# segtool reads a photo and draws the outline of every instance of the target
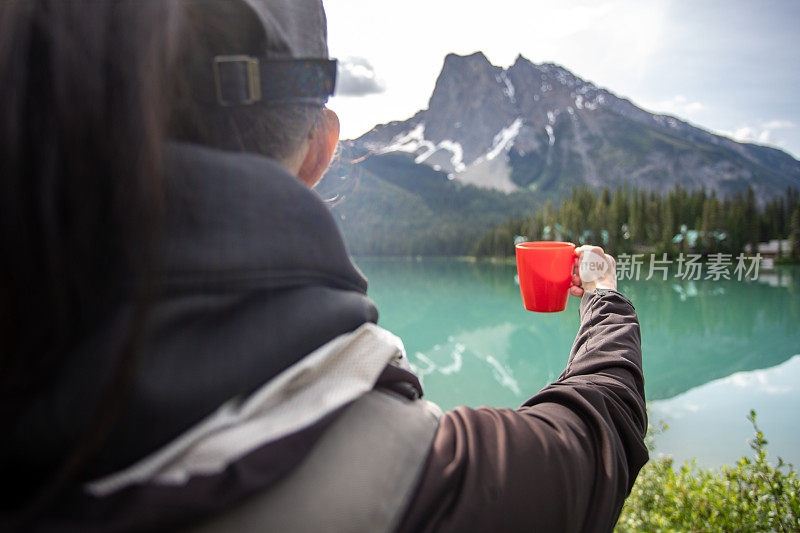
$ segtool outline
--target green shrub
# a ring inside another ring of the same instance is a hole
[[[694,460],[677,468],[669,457],[651,460],[641,471],[620,516],[615,531],[694,531],[699,532],[722,531],[727,532],[800,531],[800,481],[796,470],[779,457],[777,465],[768,463],[766,449],[767,441],[756,423],[756,412],[751,410],[748,420],[753,424],[755,436],[750,445],[754,453],[753,457],[743,457],[737,463],[716,469],[699,468]],[[648,444],[652,447],[653,437],[651,432]],[[656,433],[666,428],[662,425]]]

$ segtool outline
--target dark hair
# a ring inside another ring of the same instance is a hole
[[[195,0],[186,4],[186,22],[183,38],[185,44],[176,68],[176,92],[173,101],[172,134],[174,138],[204,144],[226,150],[254,152],[281,160],[294,154],[313,130],[321,117],[321,107],[289,103],[260,104],[225,107],[200,103],[196,97],[195,85],[198,79],[208,79],[214,55],[243,55],[264,56],[267,49],[264,31],[256,17],[244,3],[214,0]]]
[[[134,310],[121,352],[107,355],[115,360],[114,373],[91,421],[72,451],[66,451],[61,465],[40,465],[39,472],[17,471],[11,461],[4,461],[0,475],[15,485],[12,498],[0,506],[7,509],[26,503],[29,518],[42,510],[76,477],[112,427],[143,346],[147,307],[152,298],[163,202],[161,169],[162,147],[168,136],[226,149],[251,151],[281,159],[293,153],[310,133],[320,115],[320,107],[293,105],[224,108],[203,106],[193,98],[191,88],[197,73],[210,67],[211,58],[218,54],[264,54],[263,32],[240,2],[199,0],[189,3],[176,0],[5,0],[0,2],[0,192],[0,407],[4,427],[13,427],[20,406],[51,385],[79,342],[123,299],[134,302]]]
[[[162,203],[160,165],[168,105],[170,61],[177,51],[180,15],[177,2],[160,0],[7,0],[0,3],[0,163],[0,340],[0,406],[4,427],[12,429],[18,407],[52,383],[78,341],[93,329],[116,300],[128,297],[135,303],[127,340],[116,357],[117,369],[82,441],[66,456],[62,465],[43,472],[14,476],[24,484],[14,487],[11,501],[30,499],[37,486],[47,486],[39,501],[51,499],[99,444],[114,417],[114,408],[135,363],[141,342]],[[2,476],[15,468],[5,457]]]

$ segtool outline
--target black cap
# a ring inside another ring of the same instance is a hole
[[[261,41],[264,46],[259,55],[219,55],[212,58],[209,72],[213,80],[213,93],[206,91],[208,103],[225,106],[267,104],[282,102],[316,105],[322,106],[334,92],[336,75],[336,61],[328,58],[326,17],[321,0],[235,0],[247,7],[263,32]],[[222,2],[227,2],[232,0],[216,0]]]

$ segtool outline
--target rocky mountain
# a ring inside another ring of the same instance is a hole
[[[410,168],[421,165],[442,173],[454,182],[507,192],[526,190],[541,198],[558,198],[576,185],[585,184],[594,189],[628,184],[660,192],[674,187],[676,182],[689,189],[703,187],[728,195],[752,186],[760,200],[771,198],[800,183],[800,162],[779,149],[739,142],[708,132],[672,116],[652,114],[553,63],[535,64],[521,56],[507,70],[491,64],[480,51],[468,56],[447,55],[427,108],[406,120],[380,125],[356,140],[346,142],[345,149],[355,156],[402,153]],[[380,177],[380,168],[372,169]]]
[[[507,70],[492,65],[481,52],[467,56],[447,55],[428,107],[408,119],[379,125],[358,139],[341,142],[339,156],[316,190],[325,198],[336,199],[333,209],[353,255],[471,255],[480,236],[512,217],[529,216],[551,199],[556,201],[576,186],[585,185],[594,189],[628,184],[661,193],[679,183],[688,190],[702,186],[723,196],[752,187],[760,201],[784,194],[788,185],[800,189],[800,162],[783,152],[769,147],[739,143],[703,130],[671,116],[654,115],[554,64],[535,64],[520,56]]]

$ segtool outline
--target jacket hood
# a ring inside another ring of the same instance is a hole
[[[168,208],[165,240],[164,261],[167,286],[176,289],[194,284],[244,287],[281,288],[295,285],[320,284],[366,294],[367,282],[349,258],[339,229],[328,209],[315,192],[307,188],[272,159],[252,154],[227,152],[185,143],[170,143],[167,150],[168,168]]]
[[[270,158],[250,154],[226,152],[186,143],[170,142],[166,149],[167,210],[163,236],[159,297],[149,309],[147,343],[116,424],[84,478],[96,478],[122,468],[164,445],[228,400],[245,397],[285,369],[330,340],[365,323],[377,321],[377,309],[366,296],[367,282],[349,258],[336,223],[321,199]],[[58,464],[81,436],[97,406],[130,323],[132,302],[123,302],[71,356],[53,387],[31,402],[13,425],[6,445],[15,462],[14,471],[25,471],[31,480]]]

